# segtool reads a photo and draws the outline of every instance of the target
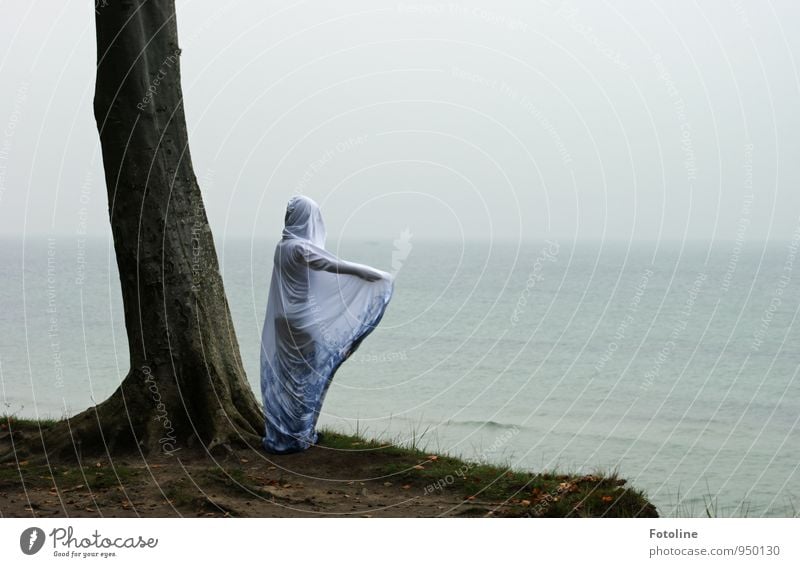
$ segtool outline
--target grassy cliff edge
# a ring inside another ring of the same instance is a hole
[[[644,494],[613,474],[572,474],[524,472],[500,465],[472,461],[421,449],[325,430],[318,445],[303,453],[275,456],[259,450],[234,450],[223,457],[207,455],[201,448],[182,447],[171,455],[82,456],[68,461],[47,461],[34,451],[0,463],[0,512],[4,516],[62,517],[67,516],[239,516],[262,517],[314,516],[421,517],[444,516],[498,517],[657,517],[657,511]],[[22,445],[14,441],[26,440],[34,448],[39,431],[56,422],[18,419],[0,415],[0,452],[7,453]]]

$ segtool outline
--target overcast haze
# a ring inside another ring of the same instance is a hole
[[[376,1],[288,2],[179,0],[177,4],[185,101],[193,161],[216,237],[278,237],[286,200],[294,193],[306,193],[321,202],[332,238],[393,239],[407,226],[416,238],[521,239],[734,239],[746,224],[746,239],[788,239],[797,226],[800,209],[800,129],[798,60],[800,8],[795,2],[527,2],[429,3]],[[0,24],[0,233],[4,235],[74,234],[84,225],[88,234],[109,235],[107,201],[91,104],[94,86],[95,42],[91,2],[3,2]]]

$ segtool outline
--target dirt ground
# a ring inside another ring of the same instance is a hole
[[[264,517],[352,516],[359,517],[403,517],[482,516],[512,511],[515,506],[469,499],[440,491],[426,491],[426,486],[381,473],[385,457],[370,451],[351,451],[314,447],[304,453],[280,456],[241,451],[221,459],[178,453],[147,459],[124,457],[110,461],[93,459],[82,466],[61,463],[37,464],[26,461],[3,464],[0,473],[0,517],[201,517],[205,516]]]
[[[0,517],[314,517],[337,516],[366,517],[543,517],[579,516],[584,517],[654,517],[659,515],[645,495],[614,475],[568,475],[510,470],[500,465],[473,463],[453,457],[327,431],[321,444],[299,454],[271,455],[258,448],[222,451],[223,457],[210,455],[201,448],[178,450],[171,454],[106,456],[49,462],[36,453],[39,427],[38,423],[7,420],[0,429],[0,455],[14,455],[0,464]]]

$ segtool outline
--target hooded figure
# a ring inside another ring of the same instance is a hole
[[[266,432],[263,442],[265,449],[274,453],[285,453],[305,450],[317,441],[316,425],[324,398],[336,370],[356,349],[360,343],[379,323],[393,293],[393,279],[391,275],[364,265],[346,262],[325,250],[326,231],[319,207],[312,199],[297,195],[288,202],[282,239],[276,246],[266,315],[262,336],[261,361],[261,386],[266,417]]]

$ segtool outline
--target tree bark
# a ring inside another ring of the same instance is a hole
[[[46,450],[125,452],[131,450],[175,452],[189,446],[226,447],[233,443],[261,446],[263,413],[246,379],[201,194],[191,163],[180,79],[180,60],[174,0],[104,0],[96,6],[97,66],[94,112],[100,137],[109,203],[109,213],[121,284],[131,369],[119,388],[109,399],[69,420],[68,429],[62,428],[44,439]]]

